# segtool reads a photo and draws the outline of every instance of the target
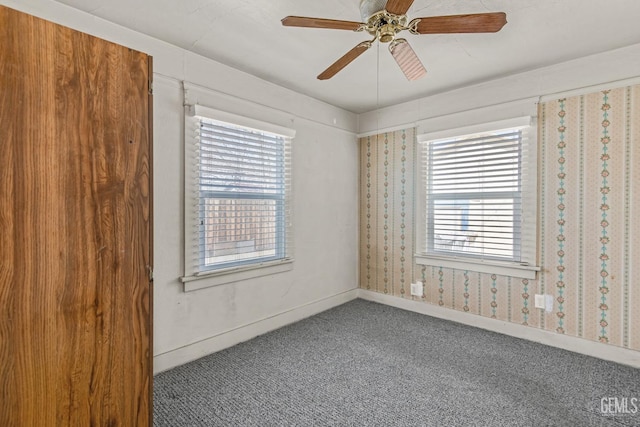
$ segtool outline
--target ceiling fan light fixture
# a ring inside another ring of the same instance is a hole
[[[387,0],[361,0],[360,5],[360,11],[363,22],[368,22],[369,18],[379,12],[384,10],[387,2]]]
[[[397,30],[397,29],[394,25],[390,24],[386,24],[379,29],[378,33],[378,37],[379,41],[383,43],[387,43],[393,41],[395,37]]]
[[[409,81],[417,80],[425,76],[427,72],[423,65],[412,48],[409,44],[406,39],[398,38],[391,42],[389,46],[389,50],[404,74]]]

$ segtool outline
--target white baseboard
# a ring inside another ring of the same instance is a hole
[[[418,301],[414,301],[362,289],[358,289],[359,298],[443,319],[531,341],[606,360],[640,369],[640,352],[632,350],[579,338],[555,333],[518,324],[502,321],[438,306]]]
[[[217,352],[266,333],[348,302],[357,298],[358,290],[354,289],[339,294],[308,303],[274,315],[228,330],[206,339],[154,356],[153,364],[155,374],[189,362],[213,353]]]

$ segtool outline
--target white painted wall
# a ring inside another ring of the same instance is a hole
[[[154,361],[156,373],[305,317],[356,297],[357,275],[357,253],[358,175],[356,127],[358,118],[353,114],[254,77],[242,72],[49,0],[0,0],[0,4],[148,53],[154,57],[154,250],[155,254],[154,295]],[[182,80],[200,86],[204,97],[218,108],[295,128],[293,173],[294,193],[295,262],[293,270],[275,275],[185,293],[179,279],[183,274],[183,99]]]

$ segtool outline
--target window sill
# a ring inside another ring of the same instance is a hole
[[[536,273],[541,269],[539,267],[530,265],[523,265],[515,263],[476,259],[439,256],[420,254],[415,254],[415,263],[422,265],[449,268],[491,274],[527,279],[536,279]]]
[[[235,267],[219,270],[197,273],[194,275],[181,277],[180,280],[184,285],[184,291],[188,292],[221,285],[284,272],[289,271],[293,269],[293,259],[286,259],[245,266]]]

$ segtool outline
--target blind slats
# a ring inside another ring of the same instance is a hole
[[[236,128],[220,125],[213,124],[210,122],[200,122],[200,131],[220,134],[225,135],[229,139],[235,138],[253,141],[270,142],[276,144],[278,144],[282,137],[264,132],[253,132],[245,128],[236,127]]]
[[[209,145],[201,144],[200,151],[201,149],[201,158],[205,159],[208,157],[221,157],[224,155],[231,156],[235,155],[244,160],[252,158],[258,159],[262,161],[269,159],[274,161],[280,157],[277,151],[270,152],[266,147],[258,147],[258,149],[251,150],[244,148],[236,148],[229,144],[207,144]]]
[[[519,261],[520,253],[520,236],[522,134],[520,130],[513,130],[461,138],[434,141],[423,143],[421,165],[423,172],[427,214],[426,240],[428,252],[462,255],[480,256],[484,258]]]
[[[468,160],[462,160],[458,159],[450,162],[436,162],[431,164],[430,167],[434,170],[442,171],[463,169],[466,164],[470,169],[477,166],[483,166],[477,170],[486,170],[506,168],[513,165],[514,160],[518,160],[518,156],[512,156],[507,158],[500,158],[496,157],[491,159],[483,159],[476,157],[471,158]]]
[[[493,134],[483,134],[475,136],[468,136],[456,138],[452,138],[430,141],[429,144],[435,148],[455,146],[459,146],[463,147],[468,146],[476,146],[478,142],[480,142],[486,145],[503,140],[519,140],[521,136],[521,130],[512,130],[514,131],[500,132]]]

